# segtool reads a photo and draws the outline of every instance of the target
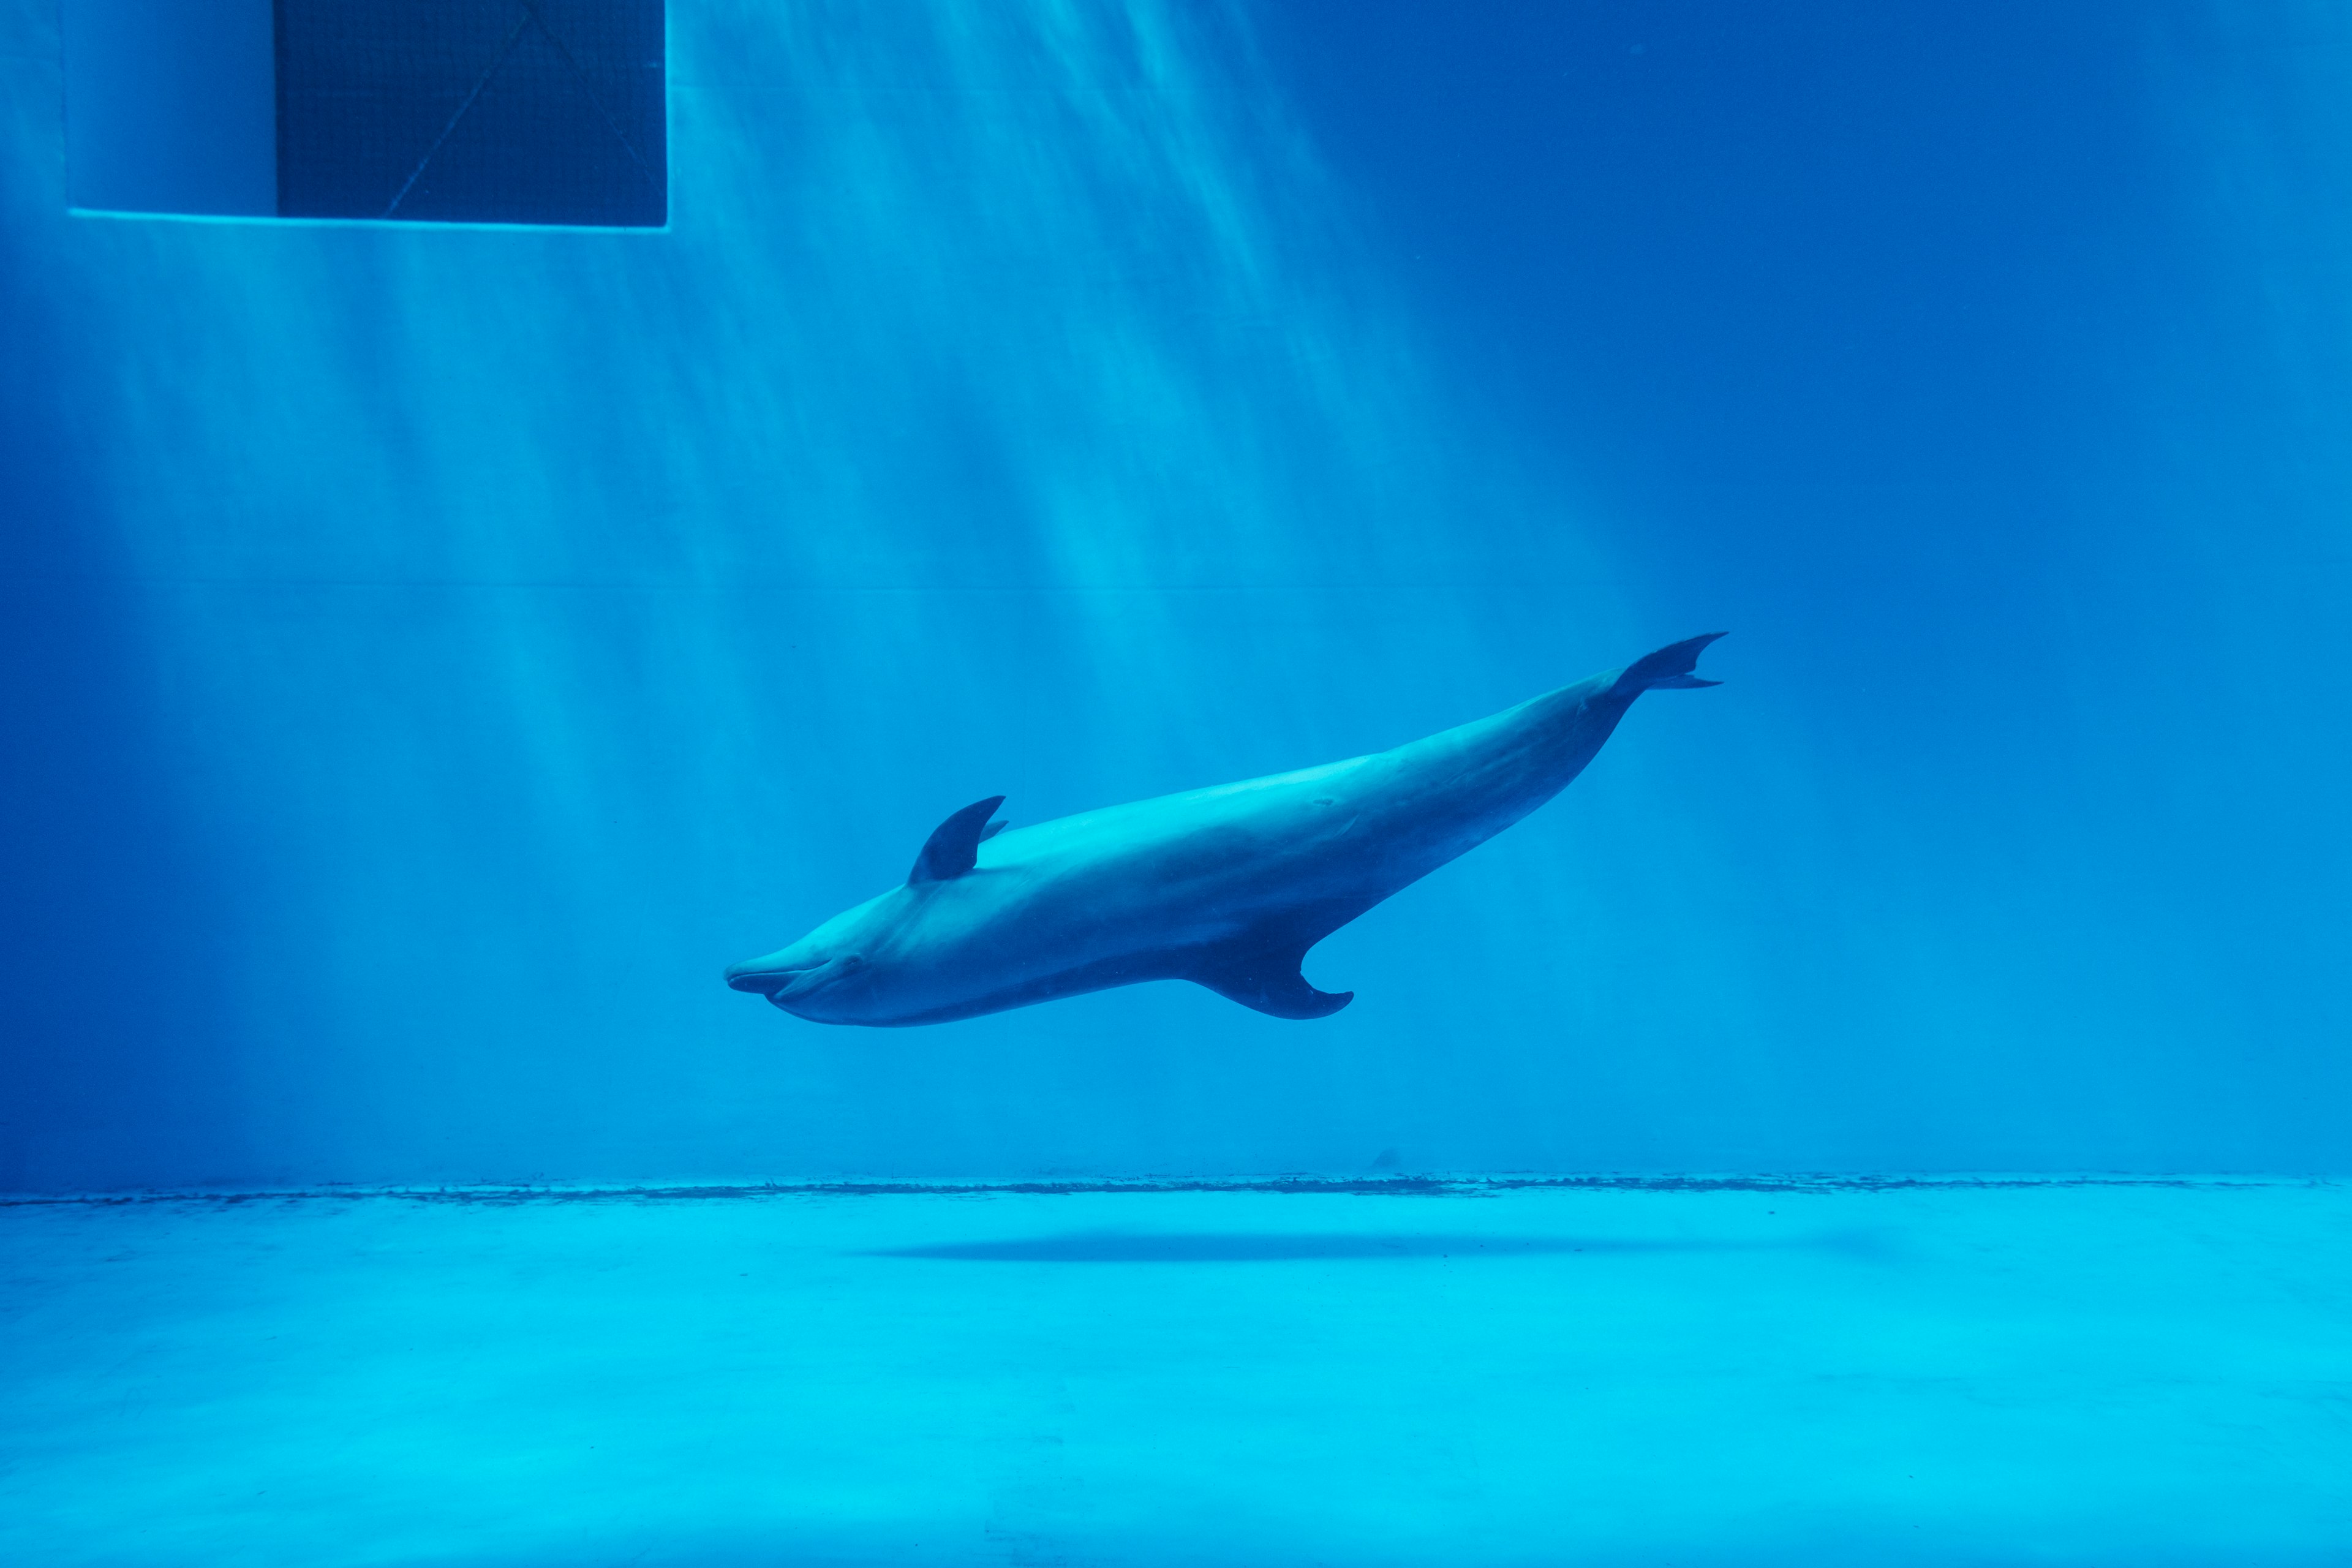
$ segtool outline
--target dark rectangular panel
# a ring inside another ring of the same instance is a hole
[[[281,216],[651,226],[667,221],[662,0],[277,0],[278,212]]]

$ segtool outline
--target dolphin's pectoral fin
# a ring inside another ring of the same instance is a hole
[[[1237,1003],[1276,1017],[1296,1020],[1318,1019],[1338,1012],[1351,1001],[1353,993],[1324,993],[1307,983],[1299,968],[1305,951],[1288,942],[1270,944],[1237,943],[1211,950],[1183,976]]]
[[[975,867],[979,843],[1002,830],[1003,823],[990,824],[990,817],[1006,797],[1000,795],[978,802],[953,814],[936,828],[924,846],[907,880],[910,883],[947,880],[964,875]]]

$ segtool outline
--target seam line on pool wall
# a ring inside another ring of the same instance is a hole
[[[71,1194],[0,1193],[0,1207],[77,1205],[98,1206],[162,1203],[236,1204],[369,1199],[429,1203],[685,1202],[800,1197],[1063,1195],[1217,1192],[1337,1195],[1465,1197],[1530,1190],[1666,1192],[1863,1193],[2067,1187],[2240,1188],[2332,1187],[2339,1178],[2305,1174],[2146,1174],[2105,1173],[1852,1174],[1632,1174],[1538,1176],[1159,1178],[928,1181],[863,1179],[784,1183],[563,1184],[336,1184],[256,1189],[200,1188]]]

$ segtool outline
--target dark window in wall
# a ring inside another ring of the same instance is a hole
[[[282,216],[661,226],[667,218],[663,0],[275,0],[278,214]]]

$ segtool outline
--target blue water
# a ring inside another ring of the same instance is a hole
[[[249,220],[260,122],[226,111],[262,13],[88,73],[73,41],[137,6],[0,6],[0,1545],[51,1564],[897,1562],[2318,1564],[2352,1551],[2341,1257],[2352,1094],[2352,718],[2337,642],[2352,591],[2352,14],[2284,0],[1855,3],[670,4],[668,226],[639,232]],[[1383,751],[1718,629],[1710,689],[1647,695],[1565,795],[1317,945],[1303,973],[1346,1010],[1293,1022],[1169,980],[913,1029],[826,1026],[725,987],[720,973],[895,885],[949,813],[998,794],[1013,826]],[[66,117],[94,91],[121,112],[213,103],[187,142],[75,140]],[[1670,1178],[1607,1188],[1433,1183],[1505,1173]],[[1904,1185],[1916,1173],[1992,1173],[2024,1184]]]
[[[2297,7],[1826,5],[1747,7],[1130,7],[677,8],[671,18],[673,224],[644,235],[68,217],[60,181],[56,34],[32,11],[13,19],[6,221],[15,931],[6,1183],[44,1188],[234,1182],[1415,1169],[2343,1169],[2346,698],[2329,671],[2347,581],[2345,24]],[[1727,626],[1717,692],[1650,700],[1562,800],[1318,948],[1307,978],[1360,1000],[1324,1024],[1283,1025],[1168,984],[888,1038],[800,1025],[716,984],[717,970],[891,884],[947,811],[1001,792],[1014,823],[1370,752],[1483,714],[1680,637]]]

